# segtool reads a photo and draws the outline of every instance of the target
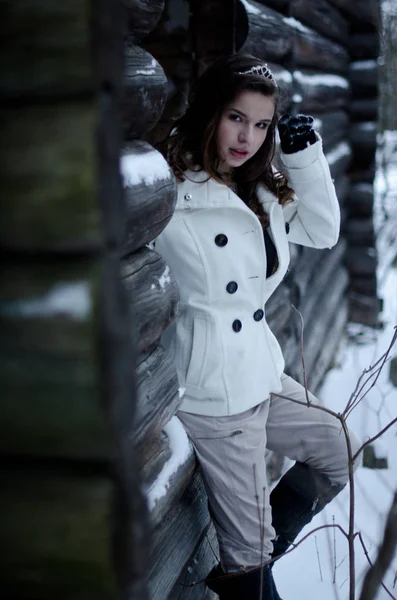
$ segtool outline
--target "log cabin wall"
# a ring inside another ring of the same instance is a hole
[[[135,402],[134,361],[129,304],[120,279],[120,247],[123,240],[123,194],[119,170],[121,143],[120,105],[123,74],[123,15],[120,4],[107,0],[96,0],[94,12],[90,0],[73,0],[63,3],[2,0],[0,26],[3,59],[0,65],[0,103],[2,134],[2,156],[0,183],[3,195],[0,223],[2,263],[0,359],[2,492],[0,537],[2,548],[0,595],[3,599],[20,598],[102,600],[132,595],[143,599],[144,580],[134,574],[145,569],[145,507],[131,445]]]
[[[127,201],[125,256],[122,264],[124,283],[137,299],[138,344],[139,352],[137,373],[141,416],[137,430],[152,526],[150,597],[156,600],[209,599],[213,596],[200,581],[216,561],[216,542],[206,506],[206,498],[191,448],[175,417],[183,389],[178,392],[175,372],[159,342],[160,335],[177,314],[177,292],[172,274],[153,251],[146,246],[165,225],[172,214],[174,189],[161,160],[149,144],[160,140],[172,124],[172,119],[185,112],[187,91],[198,75],[220,54],[242,50],[261,56],[269,63],[284,91],[283,110],[310,113],[315,117],[338,193],[343,217],[343,234],[337,246],[330,251],[291,247],[291,270],[267,306],[267,317],[284,350],[288,372],[302,382],[300,342],[301,322],[292,305],[300,310],[305,324],[304,347],[309,387],[315,391],[331,363],[348,318],[369,324],[376,324],[379,305],[376,295],[376,258],[372,232],[373,172],[366,167],[373,160],[377,86],[356,75],[365,68],[374,76],[374,63],[361,62],[376,59],[376,27],[365,0],[351,0],[347,9],[345,0],[205,0],[166,0],[158,23],[146,37],[135,37],[131,28],[126,47],[127,64],[126,81],[127,95],[140,99],[140,103],[127,101],[123,109],[126,142],[121,161]],[[280,458],[273,456],[270,462],[270,479],[275,480],[280,467]],[[166,81],[168,88],[167,100],[159,100]],[[147,3],[130,0],[130,5],[147,7]],[[157,176],[147,176],[148,161]],[[365,265],[366,271],[357,273],[360,259]],[[359,87],[371,87],[363,98]],[[373,34],[368,48],[367,34],[370,29]],[[368,231],[364,243],[359,231]]]

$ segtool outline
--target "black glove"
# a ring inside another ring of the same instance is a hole
[[[291,154],[304,149],[308,146],[314,144],[317,140],[313,126],[313,117],[301,114],[295,115],[291,115],[288,113],[283,114],[278,123],[278,129],[280,137],[281,149],[285,154]]]

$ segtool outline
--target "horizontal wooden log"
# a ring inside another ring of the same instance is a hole
[[[377,265],[377,255],[376,250],[372,247],[366,248],[356,247],[350,248],[347,251],[345,257],[345,263],[350,274],[353,277],[357,276],[362,277],[375,276]]]
[[[172,217],[177,197],[176,181],[172,171],[162,155],[146,142],[137,140],[127,143],[122,151],[120,165],[124,188],[124,240],[122,246],[122,254],[128,254],[154,240],[161,232]]]
[[[346,0],[327,0],[343,12],[352,24],[354,24],[355,28],[359,27],[360,22],[375,25],[377,22],[379,13],[377,2],[368,2],[368,0],[355,0],[351,2],[346,2]]]
[[[365,60],[353,61],[349,66],[349,78],[352,90],[353,97],[363,98],[374,97],[378,95],[378,87],[379,69],[377,61],[378,60],[373,59],[369,60]]]
[[[276,10],[276,11],[287,14],[291,0],[258,0],[259,3]],[[239,0],[242,1],[244,5],[245,4],[248,3],[243,0]]]
[[[325,0],[291,0],[289,7],[289,14],[309,27],[327,37],[345,46],[348,42],[349,26],[347,19],[336,9]]]
[[[281,16],[278,12],[259,3],[254,0],[245,1],[243,5],[247,18],[247,36],[242,46],[236,49],[242,52],[247,52],[266,59],[273,62],[284,64],[291,55],[292,51],[292,38],[289,27],[286,23],[286,18]]]
[[[34,266],[2,263],[1,274],[3,283],[0,294],[0,387],[2,391],[2,404],[0,424],[0,453],[5,454],[31,455],[107,461],[112,455],[108,429],[100,402],[100,385],[97,344],[98,334],[96,311],[96,297],[99,273],[96,265],[80,260],[76,263],[42,262]]]
[[[162,432],[157,438],[153,438],[149,442],[145,440],[138,446],[135,447],[135,451],[139,457],[139,461],[141,470],[141,480],[147,489],[153,484],[161,472],[167,462],[171,457],[171,451],[169,441],[166,435]]]
[[[293,46],[293,54],[296,66],[300,68],[306,68],[316,70],[327,73],[332,73],[345,74],[347,70],[349,61],[349,55],[346,49],[342,46],[307,27],[292,17],[284,18],[284,22],[288,24],[289,30],[284,33],[294,39]]]
[[[367,218],[365,219],[350,219],[345,223],[344,230],[350,247],[351,246],[375,246],[375,236],[373,220],[372,218]]]
[[[375,32],[371,33],[366,32],[364,33],[354,33],[350,38],[350,42],[349,46],[351,58],[355,61],[378,58],[380,50],[379,43],[379,34]]]
[[[209,590],[203,581],[208,574],[217,562],[216,556],[219,556],[218,545],[214,526],[211,523],[208,528],[204,531],[203,536],[199,539],[197,548],[194,552],[189,561],[183,565],[183,569],[179,578],[168,596],[169,600],[217,600],[218,596]]]
[[[337,177],[334,182],[336,193],[340,206],[344,208],[345,207],[350,190],[350,180],[347,175],[343,175]]]
[[[150,600],[163,600],[167,598],[172,599],[170,593],[180,576],[181,566],[185,565],[190,556],[195,552],[209,525],[210,519],[208,512],[206,496],[199,471],[197,469],[194,476],[185,482],[183,494],[179,500],[174,502],[173,507],[167,518],[162,520],[152,533],[152,550],[149,578]]]
[[[60,600],[113,600],[119,593],[115,579],[113,560],[110,552],[113,533],[109,519],[114,485],[110,480],[86,473],[80,476],[65,473],[60,466],[52,471],[44,469],[36,470],[31,465],[24,468],[2,469],[2,491],[0,501],[1,514],[0,537],[2,547],[7,549],[2,558],[2,574],[0,586],[1,597],[7,598],[52,600],[56,598]]]
[[[100,214],[95,191],[95,169],[94,106],[89,102],[70,102],[25,108],[3,110],[0,119],[2,134],[2,159],[0,167],[0,180],[3,196],[0,212],[0,236],[2,246],[11,249],[33,251],[65,251],[98,248],[101,240]]]
[[[351,94],[349,82],[346,78],[339,75],[325,74],[302,69],[293,72],[294,86],[294,92],[302,97],[302,99],[299,107],[299,111],[305,113],[309,112],[320,113],[327,112],[341,108],[345,108],[349,102]]]
[[[355,292],[351,292],[348,294],[349,308],[349,320],[352,322],[358,322],[369,326],[378,328],[382,326],[379,318],[379,314],[382,309],[382,303],[380,299]]]
[[[377,129],[378,127],[376,122],[367,122],[353,123],[350,132],[350,138],[354,152],[361,154],[375,152],[376,148]]]
[[[374,197],[374,188],[372,183],[357,183],[352,185],[350,191],[347,204],[348,212],[351,217],[364,218],[371,217],[373,213]]]
[[[376,96],[372,98],[353,99],[348,108],[350,116],[353,121],[376,121],[378,117],[379,104],[379,100]]]
[[[361,295],[376,297],[378,289],[377,281],[377,277],[374,275],[367,277],[354,277],[350,279],[349,286],[349,290],[359,293]]]
[[[346,139],[329,148],[325,154],[327,161],[329,165],[331,174],[333,178],[337,178],[344,175],[347,171],[353,156],[352,149],[350,144]]]
[[[174,320],[179,308],[179,290],[175,278],[164,260],[155,252],[146,247],[126,257],[121,261],[121,277],[128,294],[134,316],[135,327],[137,331],[136,348],[137,353],[150,352],[158,342],[161,336],[170,323]]]
[[[154,127],[160,118],[165,106],[167,98],[167,80],[162,68],[156,59],[143,49],[127,41],[125,48],[125,65],[124,92],[120,107],[125,138],[130,140],[141,136]]]
[[[337,143],[342,141],[347,138],[349,131],[349,119],[347,113],[341,110],[320,114],[313,113],[314,121],[314,126],[323,139],[323,144],[325,151],[326,151],[335,146]]]
[[[240,5],[236,5],[236,15],[234,21],[234,3],[231,3],[226,0],[207,0],[204,3],[199,0],[190,0],[190,4],[192,15],[192,26],[189,31],[189,35],[193,34],[193,39],[192,43],[197,61],[197,73],[201,74],[207,63],[212,62],[214,57],[232,53],[233,49],[233,38],[235,35],[237,47],[242,43],[239,39],[241,35],[245,40],[247,23],[244,11]],[[186,30],[186,34],[189,27],[187,23]],[[232,26],[236,23],[236,29]],[[179,5],[177,10],[181,11]]]
[[[134,428],[134,440],[139,445],[143,439],[147,440],[157,438],[164,426],[176,412],[180,403],[178,391],[178,381],[174,364],[170,356],[160,345],[151,353],[138,363],[136,373],[137,397],[137,409]]]
[[[2,8],[2,17],[0,21],[0,37],[2,41],[2,49],[0,63],[0,94],[3,100],[14,101],[24,96],[31,98],[35,96],[57,97],[67,94],[92,92],[92,59],[91,55],[89,17],[91,5],[88,0],[73,0],[63,3],[49,3],[45,0],[39,0],[34,3],[24,0],[16,2],[12,0],[3,0],[1,4]],[[56,137],[56,133],[50,126],[50,132]]]
[[[131,37],[131,41],[137,42],[144,38],[149,33],[154,30],[163,12],[165,0],[123,0],[124,16],[125,21],[129,36]]]
[[[280,112],[285,112],[289,111],[293,101],[294,89],[293,78],[291,72],[280,65],[267,61],[269,67],[274,75],[280,90]]]

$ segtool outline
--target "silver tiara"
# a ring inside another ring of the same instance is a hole
[[[249,69],[245,71],[239,72],[237,72],[237,74],[244,75],[248,75],[252,74],[261,76],[270,80],[276,85],[277,85],[275,78],[273,74],[266,64],[262,65],[254,66]]]

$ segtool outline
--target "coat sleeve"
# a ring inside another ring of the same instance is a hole
[[[289,233],[288,238],[290,242],[317,248],[331,248],[337,243],[340,229],[340,209],[329,167],[323,152],[321,137],[316,133],[318,139],[316,143],[301,151],[291,154],[280,153],[283,169],[287,175],[291,186],[295,191],[297,200],[283,209],[285,221],[289,223]]]

